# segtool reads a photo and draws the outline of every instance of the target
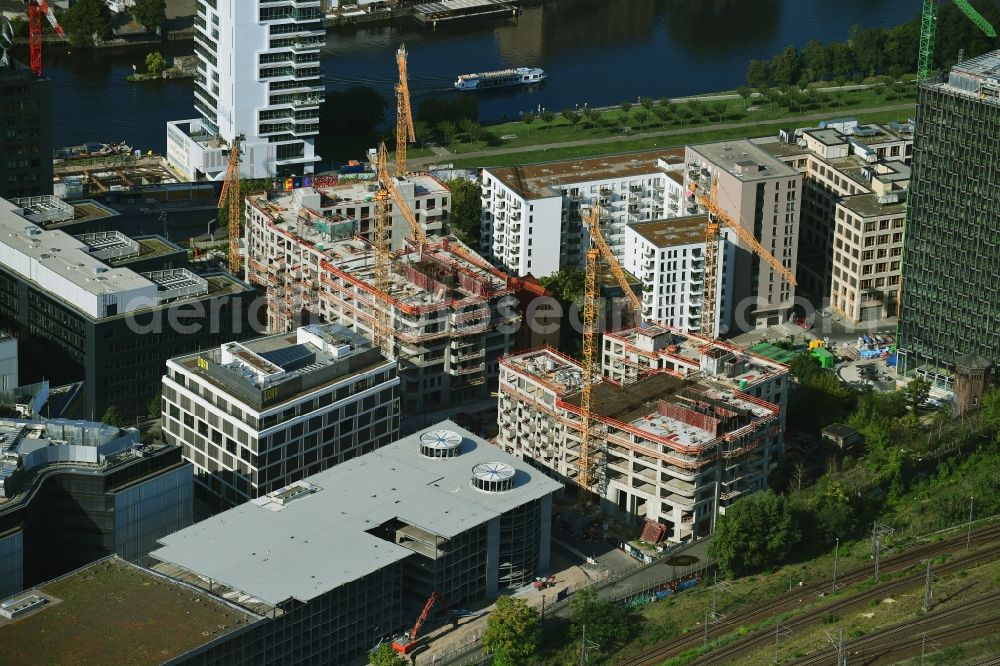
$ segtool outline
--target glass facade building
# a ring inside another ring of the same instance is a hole
[[[962,62],[952,69],[946,80],[934,80],[920,84],[909,208],[904,244],[902,310],[899,332],[900,355],[898,368],[901,373],[917,372],[948,387],[956,358],[975,353],[994,362],[1000,359],[1000,238],[997,229],[1000,213],[1000,80],[1000,50]]]

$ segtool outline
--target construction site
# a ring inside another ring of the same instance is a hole
[[[591,385],[590,405],[592,449],[583,451],[584,413],[582,408],[584,373],[581,364],[549,347],[513,355],[501,361],[498,445],[569,484],[579,485],[582,456],[590,454],[589,472],[601,510],[633,522],[644,519],[643,540],[651,543],[688,541],[711,534],[717,516],[740,497],[763,489],[769,472],[783,447],[783,419],[780,406],[736,388],[741,380],[728,374],[725,365],[711,362],[719,358],[718,350],[732,357],[729,349],[696,340],[686,342],[701,347],[701,359],[693,360],[692,371],[657,371],[625,386],[606,378]],[[754,363],[774,367],[771,374],[784,380],[783,366],[755,357]]]
[[[384,352],[398,361],[403,382],[403,418],[487,398],[489,380],[496,381],[498,358],[511,350],[519,318],[514,297],[506,275],[487,264],[456,239],[448,237],[428,238],[416,247],[391,251],[387,289],[376,290],[376,249],[374,243],[353,234],[353,223],[300,215],[286,218],[266,194],[248,198],[247,249],[247,280],[267,289],[268,325],[271,332],[289,331],[304,315],[347,326],[373,340],[380,311],[385,318],[386,341]]]

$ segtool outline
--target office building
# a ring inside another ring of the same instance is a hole
[[[312,173],[319,156],[315,154],[315,138],[319,131],[319,108],[326,92],[319,56],[325,41],[320,0],[196,0],[194,20],[195,52],[199,62],[194,87],[196,118],[167,123],[167,157],[170,163],[193,181],[200,178],[221,179],[228,165],[228,149],[236,136],[243,136],[241,174],[247,179]]]
[[[683,150],[675,149],[522,166],[484,169],[482,177],[482,215],[480,249],[491,262],[514,275],[548,276],[562,269],[583,267],[590,240],[580,216],[580,206],[601,205],[602,231],[613,252],[621,259],[624,246],[625,227],[631,223],[660,220],[684,214],[683,187]]]
[[[802,174],[747,140],[733,141],[687,146],[685,154],[685,185],[695,185],[702,194],[709,195],[714,179],[717,189],[717,203],[733,220],[754,236],[761,245],[794,274],[796,270],[802,181]],[[731,299],[733,329],[737,331],[765,327],[786,321],[794,306],[795,288],[767,263],[738,241],[734,265],[732,269],[734,290]]]
[[[0,430],[0,598],[5,598],[25,588],[64,574],[113,553],[134,562],[155,547],[157,539],[192,523],[192,467],[182,460],[180,448],[162,444],[141,445],[137,430],[84,421],[1,419]]]
[[[893,226],[905,201],[910,178],[909,164],[912,157],[913,128],[911,123],[861,124],[852,118],[820,122],[819,127],[780,132],[779,136],[752,140],[761,149],[800,171],[804,177],[797,271],[798,293],[822,308],[826,298],[834,310],[853,323],[895,316],[898,302],[899,256],[902,228]],[[872,225],[880,229],[887,218],[896,232],[868,237]],[[895,269],[885,260],[896,257]]]
[[[0,326],[17,334],[20,350],[19,382],[32,383],[47,379],[54,385],[83,381],[85,390],[85,418],[99,420],[108,408],[114,405],[128,422],[145,413],[152,399],[158,394],[165,361],[170,357],[253,334],[256,323],[253,288],[227,273],[196,274],[183,266],[137,272],[130,267],[137,261],[156,266],[155,256],[176,257],[176,246],[156,237],[135,240],[115,231],[72,236],[62,231],[44,229],[28,221],[17,206],[0,199]]]
[[[5,59],[0,59],[0,127],[4,128],[0,136],[0,197],[8,199],[16,197],[32,197],[52,194],[53,189],[51,80],[36,77],[30,69],[4,52]]]
[[[342,324],[373,340],[375,308],[388,308],[389,357],[399,362],[403,420],[416,419],[422,423],[436,411],[486,399],[496,384],[499,357],[511,350],[520,319],[514,289],[508,276],[495,268],[454,237],[429,238],[421,247],[392,252],[388,302],[375,294],[375,253],[371,243],[359,237],[331,240],[328,227],[305,224],[305,220],[283,218],[279,211],[268,209],[265,199],[248,198],[247,249],[248,281],[266,286],[268,297],[268,327],[273,332],[293,329],[304,316]]]
[[[641,280],[644,319],[687,331],[699,331],[701,324],[705,266],[705,228],[708,221],[707,216],[696,215],[651,222],[643,222],[625,226],[621,267]],[[728,330],[731,325],[729,300],[733,292],[732,273],[728,268],[734,265],[735,253],[731,230],[723,229],[719,241],[716,298],[717,308],[713,331]]]
[[[902,314],[899,330],[900,372],[921,374],[942,385],[950,386],[957,359],[973,353],[994,364],[1000,356],[1000,254],[996,223],[1000,216],[1000,141],[1000,50],[964,61],[952,68],[946,80],[929,80],[919,86],[911,187],[904,251]]]
[[[655,325],[604,335],[606,379],[592,388],[592,413],[598,445],[592,453],[596,482],[592,488],[606,508],[614,507],[622,516],[647,519],[664,525],[666,540],[677,543],[708,535],[713,531],[716,517],[739,498],[766,488],[766,479],[783,448],[786,366],[723,345]],[[579,475],[582,369],[577,362],[549,348],[506,356],[501,362],[498,446],[571,485]],[[608,380],[630,375],[635,378],[621,383]]]
[[[307,325],[294,331],[238,342],[168,360],[162,388],[162,421],[164,441],[184,447],[184,457],[193,463],[198,491],[215,506],[232,506],[255,498],[396,440],[399,426],[399,396],[395,362],[385,360],[362,335],[336,325]]]

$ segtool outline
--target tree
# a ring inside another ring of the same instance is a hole
[[[748,86],[744,85],[737,88],[737,94],[742,98],[744,105],[744,109],[746,109],[748,105],[748,101],[752,94],[752,89]]]
[[[829,58],[829,54],[826,48],[819,40],[814,38],[807,42],[802,51],[802,65],[807,77],[809,81],[816,81],[823,80],[827,75],[830,69]]]
[[[710,104],[713,115],[717,117],[720,122],[723,120],[723,116],[727,108],[727,105],[725,101],[717,101]]]
[[[540,283],[558,299],[568,304],[576,301],[583,297],[585,284],[585,272],[580,269],[564,269],[539,279]]]
[[[574,126],[580,122],[581,118],[580,113],[575,110],[571,109],[566,109],[561,112],[561,116]]]
[[[449,120],[443,120],[437,124],[437,131],[445,145],[450,144],[454,137],[457,131],[457,127],[455,123]]]
[[[658,105],[662,107],[667,107],[672,105],[673,104],[670,99],[669,97],[663,97],[658,101]],[[674,106],[676,106],[675,103]]]
[[[145,61],[146,68],[148,73],[154,75],[159,75],[166,69],[167,63],[161,52],[152,52],[147,54]]]
[[[984,426],[994,433],[997,441],[1000,441],[1000,386],[987,392],[982,398],[981,405],[982,419]]]
[[[148,30],[152,30],[158,32],[162,29],[166,22],[165,0],[136,0],[132,13],[135,21],[143,26]]]
[[[765,87],[769,85],[771,79],[770,66],[767,61],[754,59],[749,63],[746,75],[746,82],[753,87]]]
[[[530,134],[530,128],[532,124],[537,118],[535,114],[531,112],[525,112],[521,114],[521,119],[528,127],[528,131]]]
[[[640,127],[644,127],[650,116],[649,112],[645,108],[641,108],[636,110],[633,114],[634,119],[635,119]]]
[[[797,49],[793,46],[788,46],[779,54],[772,59],[770,68],[772,80],[779,86],[788,86],[798,81],[799,75],[800,61]]]
[[[517,666],[526,662],[533,653],[540,634],[540,630],[537,610],[529,606],[523,599],[503,596],[497,600],[494,610],[489,614],[486,628],[482,636],[482,644],[485,653],[493,656],[493,666]]]
[[[668,122],[672,117],[672,113],[670,109],[662,106],[658,106],[653,109],[653,114],[664,124]]]
[[[426,140],[431,134],[431,127],[427,122],[419,120],[413,123],[414,136],[417,143],[422,146]]]
[[[577,592],[572,596],[569,604],[571,613],[571,635],[575,638],[580,638],[584,625],[586,629],[586,640],[595,642],[606,654],[614,644],[627,640],[630,634],[628,616],[624,609],[598,597],[596,590],[588,588]]]
[[[76,47],[93,45],[96,40],[103,40],[109,38],[112,32],[110,11],[107,4],[102,0],[79,0],[65,12],[60,22],[67,33],[71,44]]]
[[[103,423],[120,428],[124,426],[124,420],[117,406],[112,405],[107,408],[100,420]]]
[[[903,389],[907,404],[914,410],[926,402],[930,395],[931,383],[925,379],[921,378],[916,378],[909,382]]]
[[[468,240],[478,241],[479,236],[481,213],[481,186],[479,182],[462,179],[456,179],[445,182],[452,195],[450,219],[453,227],[457,227]]]
[[[651,111],[654,105],[654,101],[650,98],[646,97],[640,97],[638,101],[640,106],[647,110],[647,111]]]
[[[555,118],[555,114],[551,111],[546,108],[539,113],[539,117],[543,124],[547,127]]]
[[[715,533],[708,547],[708,554],[717,561],[721,569],[731,576],[743,575],[784,561],[799,540],[799,530],[790,507],[786,499],[768,490],[739,499],[728,508],[725,515],[719,517]]]
[[[459,121],[458,125],[461,130],[467,137],[471,141],[478,141],[482,134],[482,127],[476,120],[469,118],[464,118]]]
[[[596,126],[601,116],[600,112],[593,108],[589,107],[585,107],[582,112],[583,117],[591,127]]]
[[[390,643],[385,642],[369,653],[369,662],[370,666],[406,666],[409,662],[397,652],[392,647]]]
[[[147,413],[150,419],[156,419],[160,417],[161,413],[161,394],[155,395],[147,406]]]
[[[626,118],[633,107],[632,103],[626,101],[620,104],[620,109],[622,113]]]

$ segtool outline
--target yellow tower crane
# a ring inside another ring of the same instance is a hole
[[[407,174],[407,144],[415,141],[414,128],[410,103],[410,96],[408,87],[407,56],[405,45],[401,45],[397,52],[396,57],[399,73],[399,81],[395,87],[397,106],[396,176],[402,176]]]
[[[583,380],[581,394],[581,414],[583,422],[577,480],[580,489],[578,497],[581,505],[586,504],[588,497],[587,492],[595,482],[594,465],[595,443],[597,436],[594,432],[594,426],[591,403],[596,361],[598,357],[597,314],[598,287],[597,283],[598,261],[602,258],[620,286],[633,309],[642,317],[643,309],[641,301],[632,290],[627,277],[607,243],[600,229],[600,207],[596,204],[588,210],[581,211],[581,216],[589,231],[591,243],[586,259],[583,323]]]
[[[705,261],[700,331],[701,335],[710,338],[716,338],[715,323],[718,310],[716,296],[718,285],[718,249],[721,232],[720,222],[733,230],[741,241],[755,254],[765,261],[791,285],[797,285],[794,274],[759,243],[752,233],[737,222],[719,205],[717,181],[713,179],[710,196],[699,193],[695,184],[691,184],[690,189],[696,199],[709,213],[705,229]]]
[[[228,258],[229,270],[235,275],[239,275],[242,269],[242,262],[239,249],[241,233],[240,219],[241,215],[240,186],[240,177],[241,145],[245,137],[241,134],[236,136],[231,143],[230,148],[228,165],[218,203],[219,208],[228,207],[229,254]]]
[[[386,354],[391,355],[391,346],[389,330],[388,294],[391,263],[389,240],[391,221],[390,203],[393,201],[411,228],[411,243],[419,248],[426,240],[426,232],[418,221],[399,190],[393,176],[389,173],[387,150],[383,141],[378,148],[374,166],[378,177],[379,188],[375,196],[375,224],[374,237],[375,259],[375,285],[379,299],[383,301],[383,305],[375,305],[373,332],[373,342]]]

